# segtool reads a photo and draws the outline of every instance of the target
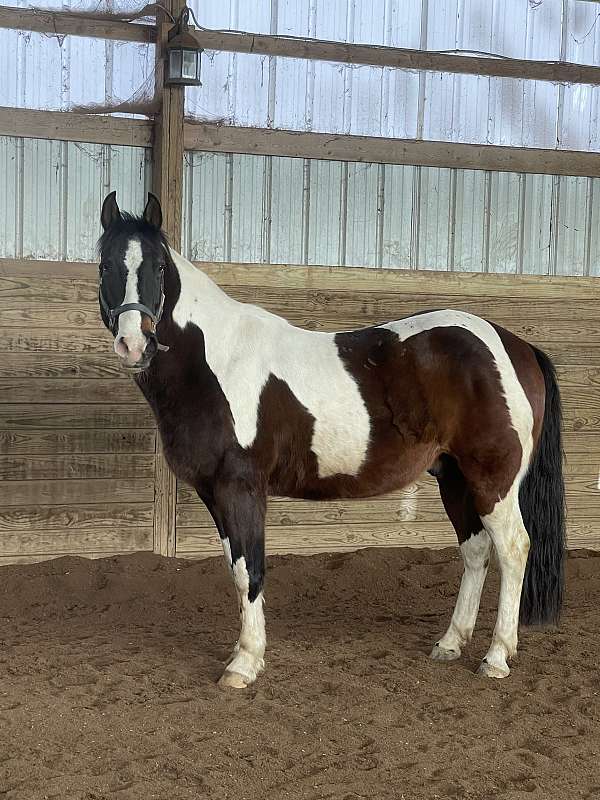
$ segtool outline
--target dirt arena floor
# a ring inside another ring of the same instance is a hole
[[[600,797],[600,672],[600,554],[578,551],[569,555],[567,607],[560,631],[523,631],[519,658],[508,680],[492,681],[473,674],[490,641],[497,588],[497,576],[490,575],[475,638],[461,660],[448,665],[430,662],[426,654],[449,620],[460,574],[457,551],[414,551],[403,549],[305,557],[271,557],[269,564],[267,603],[269,644],[267,671],[252,689],[225,694],[214,685],[237,632],[237,608],[222,559],[194,563],[141,554],[92,562],[74,558],[0,569],[0,799],[106,800],[209,798],[216,800],[401,798],[414,800],[442,798],[556,800]]]

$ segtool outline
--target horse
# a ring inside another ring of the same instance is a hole
[[[317,499],[369,497],[405,487],[427,471],[435,477],[446,512],[456,533],[464,561],[464,571],[449,628],[434,645],[430,657],[438,662],[456,660],[472,637],[493,544],[500,570],[498,613],[490,647],[478,670],[484,677],[503,678],[509,675],[508,661],[517,653],[518,624],[557,624],[563,596],[565,532],[561,399],[555,369],[548,355],[495,324],[457,309],[425,311],[388,323],[337,333],[306,331],[257,306],[236,301],[167,243],[159,200],[150,193],[142,216],[120,212],[114,191],[102,202],[98,299],[102,320],[114,338],[114,351],[134,379],[154,413],[168,463],[179,480],[190,483],[213,517],[239,600],[241,635],[218,683],[224,689],[244,689],[263,671],[266,642],[263,591],[265,572],[264,524],[268,496]]]

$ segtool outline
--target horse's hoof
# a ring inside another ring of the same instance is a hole
[[[248,682],[240,673],[232,671],[226,670],[218,681],[218,686],[222,689],[244,689],[248,687]]]
[[[510,674],[510,670],[507,665],[501,667],[490,664],[484,659],[477,670],[478,674],[490,678],[494,678],[498,679],[505,678]]]
[[[437,642],[433,648],[430,654],[430,659],[437,661],[451,661],[455,660],[459,658],[461,654],[460,650],[449,650],[442,647]]]

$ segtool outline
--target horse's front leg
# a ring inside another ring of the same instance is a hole
[[[263,669],[266,640],[263,604],[263,590],[265,567],[264,540],[264,525],[266,506],[266,496],[258,481],[247,474],[239,474],[235,472],[217,479],[213,488],[214,505],[211,509],[219,530],[226,559],[232,574],[238,598],[241,624],[241,632],[231,658],[219,682],[221,688],[245,688],[253,682]]]

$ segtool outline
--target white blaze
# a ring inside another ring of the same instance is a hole
[[[141,244],[138,238],[134,237],[129,241],[124,260],[127,271],[125,293],[122,305],[140,302],[138,291],[138,272],[143,260]],[[129,343],[136,343],[143,349],[146,343],[141,327],[141,311],[131,310],[119,314],[117,337],[115,344],[116,351],[118,337],[122,337]]]

